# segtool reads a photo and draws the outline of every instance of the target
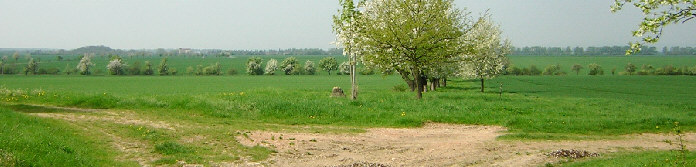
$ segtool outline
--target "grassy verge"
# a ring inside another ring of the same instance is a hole
[[[89,136],[90,132],[83,132],[72,126],[61,122],[49,119],[37,118],[21,113],[14,112],[0,107],[0,166],[139,166],[134,162],[124,162],[116,160],[116,154],[106,142],[101,142]]]
[[[581,161],[568,162],[560,164],[562,166],[576,167],[585,166],[596,166],[613,167],[636,166],[696,166],[696,153],[692,152],[686,155],[685,159],[681,160],[679,158],[679,153],[675,151],[645,151],[647,152],[629,153],[623,153],[611,154],[605,157],[597,158]]]

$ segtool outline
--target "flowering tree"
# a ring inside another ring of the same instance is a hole
[[[464,31],[467,27],[465,13],[454,6],[453,0],[373,0],[362,3],[364,9],[359,20],[361,27],[359,35],[350,39],[357,40],[357,45],[362,56],[362,61],[381,70],[396,70],[407,83],[416,87],[417,98],[422,98],[424,76],[429,67],[435,67],[450,60],[454,55],[458,55],[465,50],[460,39],[464,35]]]
[[[506,55],[510,53],[510,43],[506,40],[501,40],[501,32],[500,27],[492,22],[490,16],[486,14],[477,21],[470,31],[466,34],[464,38],[471,47],[471,53],[469,54],[462,55],[462,59],[467,61],[460,61],[460,69],[457,75],[467,78],[471,78],[480,79],[481,83],[481,92],[484,92],[484,83],[485,79],[493,78],[503,73],[507,64],[509,64]]]
[[[282,61],[280,68],[284,71],[285,75],[294,75],[299,74],[298,63],[297,59],[294,57],[288,57]]]
[[[338,74],[341,75],[350,75],[351,71],[350,64],[350,62],[346,61],[344,62],[343,62],[339,65]]]
[[[167,58],[162,58],[162,59],[158,67],[158,71],[160,75],[168,75],[169,73],[169,69],[167,61]]]
[[[261,75],[265,72],[264,71],[262,67],[262,59],[259,57],[253,56],[255,57],[250,57],[247,62],[247,73],[250,75]]]
[[[628,3],[640,9],[643,13],[644,17],[637,30],[633,31],[633,36],[643,38],[638,42],[634,42],[630,43],[631,49],[627,50],[626,54],[632,54],[641,51],[641,47],[643,43],[654,43],[658,42],[665,26],[678,23],[684,23],[695,18],[696,18],[696,1],[690,0],[639,0],[641,1],[633,0],[615,0],[615,4],[611,8],[612,13],[622,10],[623,6]]]
[[[265,69],[265,74],[268,75],[274,75],[276,71],[278,68],[278,63],[276,59],[270,59],[267,63]]]
[[[334,15],[333,18],[334,23],[333,26],[334,31],[337,35],[336,45],[344,48],[343,54],[348,56],[350,61],[351,89],[351,99],[353,100],[357,99],[357,81],[355,72],[356,70],[358,51],[359,34],[363,27],[363,22],[360,22],[361,17],[362,13],[358,11],[356,6],[352,0],[338,0],[342,7],[343,8],[338,11],[338,15]]]
[[[24,70],[26,76],[29,72],[30,73],[34,75],[38,74],[38,68],[39,70],[38,62],[36,62],[33,58],[29,58],[29,60]]]
[[[125,65],[126,67],[125,63],[123,63],[121,58],[116,58],[112,60],[111,60],[106,67],[107,67],[107,69],[111,75],[123,75],[124,73]]]
[[[78,63],[76,68],[77,68],[81,75],[90,75],[91,73],[90,69],[92,68],[90,67],[95,65],[95,64],[91,62],[91,56],[87,54],[85,54],[81,59],[79,63]]]
[[[338,69],[338,63],[336,59],[337,58],[331,57],[326,57],[322,59],[321,59],[319,63],[320,68],[325,71],[327,71],[329,75],[331,75],[331,71],[334,71]]]
[[[314,75],[316,72],[316,68],[314,66],[314,62],[313,62],[309,60],[308,59],[305,63],[304,69],[302,70],[306,73],[304,74],[310,75]]]

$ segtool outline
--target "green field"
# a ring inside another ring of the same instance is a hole
[[[293,129],[294,125],[312,125],[315,129],[294,129],[298,131],[309,131],[339,133],[354,133],[370,127],[417,127],[429,122],[483,125],[499,125],[508,128],[509,134],[498,138],[502,140],[589,140],[611,138],[625,134],[648,133],[671,133],[675,121],[687,132],[696,132],[696,86],[696,76],[574,76],[505,76],[487,81],[487,93],[478,92],[477,81],[454,79],[448,83],[448,87],[424,94],[423,100],[417,100],[413,92],[401,92],[393,90],[394,85],[405,85],[399,76],[359,75],[359,99],[355,101],[344,98],[333,98],[329,96],[333,87],[338,86],[349,92],[350,80],[348,76],[328,75],[322,71],[319,75],[283,76],[249,76],[245,74],[230,76],[28,76],[21,75],[0,76],[0,104],[4,130],[0,138],[16,133],[27,133],[31,131],[50,131],[40,127],[61,127],[56,135],[77,134],[74,139],[36,137],[42,142],[58,142],[71,148],[74,141],[87,140],[96,144],[73,153],[86,157],[63,163],[108,166],[133,165],[134,162],[107,161],[115,156],[111,151],[93,152],[88,149],[103,150],[97,143],[109,141],[109,139],[91,136],[93,130],[106,129],[122,134],[124,138],[140,141],[152,146],[152,152],[164,155],[154,164],[174,164],[178,160],[201,163],[236,160],[249,156],[257,160],[265,159],[273,151],[262,147],[246,147],[236,144],[228,146],[240,150],[232,156],[219,156],[217,147],[180,142],[185,138],[200,134],[237,144],[225,136],[236,130],[264,130]],[[176,131],[161,130],[96,122],[84,123],[71,123],[35,118],[28,113],[72,112],[65,110],[57,110],[33,105],[107,109],[126,111],[135,117],[174,122],[188,126]],[[681,66],[695,66],[694,57],[511,57],[513,64],[539,65],[560,63],[565,69],[575,63],[582,64],[594,62],[608,66],[621,66],[627,62],[637,64],[654,62],[654,66],[670,64]],[[38,161],[37,157],[25,156],[33,151],[13,147],[17,142],[36,143],[33,139],[22,138],[18,141],[0,140],[0,154],[11,155],[13,162],[42,166],[43,161]],[[237,64],[241,73],[246,57],[233,58],[171,58],[170,64],[177,68],[208,63]],[[647,159],[659,159],[673,155],[662,152],[639,153]],[[65,61],[42,63],[46,67],[53,65],[63,69]],[[591,166],[605,164],[611,160],[598,159],[587,164]],[[318,60],[321,56],[298,56],[302,62],[307,59]],[[41,146],[40,149],[60,151],[61,147]],[[60,160],[64,153],[44,153]],[[17,124],[28,125],[27,129],[7,128]],[[607,157],[621,159],[622,155]],[[158,62],[159,58],[145,59]],[[503,93],[499,94],[501,82]]]

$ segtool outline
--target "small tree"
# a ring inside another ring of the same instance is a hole
[[[298,62],[296,58],[294,57],[289,57],[285,59],[284,59],[282,63],[281,62],[281,67],[285,74],[286,75],[294,75],[299,73],[298,68],[297,70],[298,64]]]
[[[305,74],[310,75],[315,75],[316,71],[316,68],[314,66],[314,62],[313,62],[309,60],[308,59],[305,63],[304,70]]]
[[[68,75],[72,75],[70,74],[74,73],[75,69],[71,68],[73,67],[68,64],[66,64],[66,67],[64,69],[64,74]]]
[[[169,75],[169,68],[167,62],[167,58],[162,58],[162,59],[158,67],[158,71],[160,75]]]
[[[267,63],[264,71],[266,75],[274,75],[278,68],[278,61],[275,59],[270,59]]]
[[[326,57],[322,59],[321,59],[319,63],[320,68],[324,71],[328,72],[329,76],[331,73],[331,71],[334,71],[338,69],[338,63],[336,59],[337,58],[331,57]]]
[[[186,72],[184,72],[188,75],[195,75],[196,73],[195,69],[191,66],[189,66],[186,68]]]
[[[18,52],[15,52],[12,57],[14,60],[16,64],[17,60],[18,62],[19,56]]]
[[[58,56],[56,57],[57,61],[62,61],[63,59],[63,57],[62,56]]]
[[[625,67],[626,74],[627,72],[629,75],[633,75],[633,74],[636,70],[637,67],[633,64],[632,63],[628,63]]]
[[[122,61],[120,58],[116,58],[112,60],[106,65],[107,69],[111,75],[123,75],[124,73],[124,69],[126,65]]]
[[[262,59],[259,57],[254,56],[249,58],[246,65],[247,65],[247,74],[252,75],[263,75],[264,71],[264,70],[262,67]]]
[[[29,72],[30,73],[34,75],[38,74],[39,67],[38,66],[38,62],[37,62],[32,58],[30,58],[24,71],[24,72],[26,76]]]
[[[603,75],[604,73],[604,71],[601,66],[595,63],[591,63],[593,64],[588,65],[589,72],[588,75]]]
[[[580,70],[584,69],[583,68],[583,66],[579,64],[574,64],[572,67],[572,71],[576,72],[576,75],[579,75]]]
[[[461,70],[459,71],[459,75],[466,78],[473,78],[481,80],[481,92],[484,92],[484,83],[485,79],[491,79],[503,73],[505,67],[508,63],[507,54],[510,53],[510,42],[506,40],[502,40],[500,27],[491,21],[491,16],[486,14],[477,21],[476,23],[464,37],[468,41],[475,41],[472,45],[472,55],[466,55],[461,59],[469,61],[461,61]]]
[[[6,63],[7,59],[7,56],[3,56],[1,60],[0,61],[0,75],[3,75],[4,73],[4,67]]]
[[[86,55],[82,57],[76,68],[77,68],[80,74],[83,75],[90,75],[91,73],[91,66],[94,66],[95,64],[91,62],[91,56],[87,55]]]
[[[154,74],[154,70],[152,68],[152,63],[151,65],[150,61],[145,61],[145,68],[143,72],[144,75],[152,75]]]
[[[128,69],[129,74],[132,75],[139,75],[141,74],[141,70],[142,66],[140,62],[138,61],[137,61],[133,63]]]

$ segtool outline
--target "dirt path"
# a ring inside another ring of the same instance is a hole
[[[563,160],[547,156],[549,152],[560,149],[574,149],[600,153],[637,150],[662,150],[675,148],[662,141],[667,140],[674,140],[674,136],[654,134],[630,135],[624,136],[619,140],[574,141],[496,141],[496,137],[504,135],[505,128],[494,126],[475,126],[440,124],[429,124],[422,128],[406,129],[376,128],[361,134],[325,134],[264,132],[260,131],[252,132],[237,137],[238,141],[244,145],[251,146],[260,145],[270,147],[279,152],[264,163],[273,166],[335,166],[340,165],[363,164],[397,166],[538,166],[546,163]],[[696,134],[688,134],[687,140],[692,143],[696,140]]]
[[[142,166],[150,166],[149,163],[161,158],[161,156],[152,152],[151,146],[141,141],[121,137],[117,134],[108,130],[83,124],[85,122],[107,122],[128,125],[136,125],[147,126],[155,128],[173,130],[178,125],[171,125],[166,122],[145,120],[136,118],[132,113],[121,111],[100,110],[94,109],[66,108],[68,107],[41,106],[43,107],[66,110],[85,112],[98,112],[98,115],[83,115],[86,113],[31,113],[31,115],[48,118],[64,120],[76,127],[80,127],[82,130],[87,131],[97,132],[106,136],[110,143],[118,150],[123,153],[118,158],[121,160],[133,160],[138,162]]]

